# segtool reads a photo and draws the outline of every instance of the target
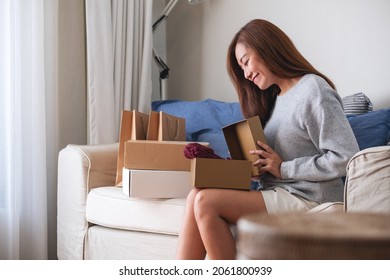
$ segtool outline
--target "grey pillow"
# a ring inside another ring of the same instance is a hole
[[[342,98],[342,103],[344,111],[347,116],[354,115],[361,115],[373,110],[373,106],[369,98],[363,93],[355,93],[357,94],[350,95]]]

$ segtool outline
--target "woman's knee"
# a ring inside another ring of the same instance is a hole
[[[195,218],[194,202],[197,194],[199,191],[199,189],[193,188],[188,194],[186,198],[185,210],[184,215],[185,213],[185,220],[187,220],[189,221]]]
[[[214,197],[215,195],[213,190],[209,189],[203,189],[199,191],[198,191],[194,198],[194,209],[195,217],[198,219],[196,220],[203,219],[206,217],[210,217],[218,215],[216,205],[213,201],[215,202],[215,198]]]
[[[201,189],[195,188],[188,193],[186,200],[186,209],[191,209],[193,212],[194,208],[195,200],[197,195]]]

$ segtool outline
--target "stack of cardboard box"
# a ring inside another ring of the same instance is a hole
[[[123,175],[123,192],[129,196],[147,198],[163,198],[186,197],[189,192],[192,188],[190,184],[190,176],[191,160],[186,158],[184,154],[185,145],[189,142],[181,141],[130,140],[125,143]]]
[[[124,193],[131,197],[150,198],[162,198],[185,197],[191,189],[189,182],[190,170],[190,160],[184,157],[185,140],[185,119],[161,112],[156,112],[152,111],[148,114],[141,113],[135,110],[131,111],[123,110],[122,113],[117,171],[117,185],[122,187]]]
[[[118,171],[122,180],[117,185],[122,185],[124,193],[130,197],[151,198],[165,198],[186,197],[193,187],[206,188],[221,188],[245,190],[250,190],[251,176],[258,176],[258,168],[253,166],[253,162],[257,160],[259,156],[249,155],[249,150],[258,149],[256,142],[258,140],[265,142],[265,139],[259,118],[257,117],[246,119],[222,128],[232,159],[221,159],[199,158],[189,159],[184,156],[184,150],[187,144],[192,142],[185,142],[185,120],[177,117],[165,114],[173,120],[181,122],[180,132],[171,133],[167,136],[162,137],[163,124],[161,123],[162,113],[157,113],[161,116],[156,116],[156,112],[151,112],[150,116],[144,115],[143,118],[148,117],[148,125],[140,130],[147,130],[146,134],[138,133],[138,137],[131,137],[134,133],[136,124],[132,122],[132,133],[127,133],[127,138],[120,137],[120,150],[118,156]],[[124,129],[124,116],[122,115],[121,136]],[[209,143],[199,143],[207,147]],[[136,119],[134,111],[132,120]],[[178,122],[175,129],[179,129]]]

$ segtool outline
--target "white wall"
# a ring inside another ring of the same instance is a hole
[[[305,57],[319,70],[331,78],[335,83],[341,96],[345,96],[358,92],[363,92],[370,97],[375,109],[390,107],[390,1],[386,0],[278,0],[206,0],[200,5],[189,5],[187,0],[180,0],[167,21],[167,61],[171,70],[168,85],[168,98],[173,99],[197,100],[207,98],[229,101],[237,101],[236,95],[226,72],[226,51],[232,37],[248,21],[255,18],[263,18],[271,21],[285,31]]]

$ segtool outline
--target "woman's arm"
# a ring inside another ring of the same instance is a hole
[[[325,101],[315,111],[313,115],[308,117],[306,128],[309,136],[313,143],[318,148],[318,154],[310,156],[300,157],[281,163],[281,179],[287,179],[313,181],[324,181],[344,176],[346,171],[346,166],[349,160],[359,149],[356,139],[341,106],[338,102]]]

